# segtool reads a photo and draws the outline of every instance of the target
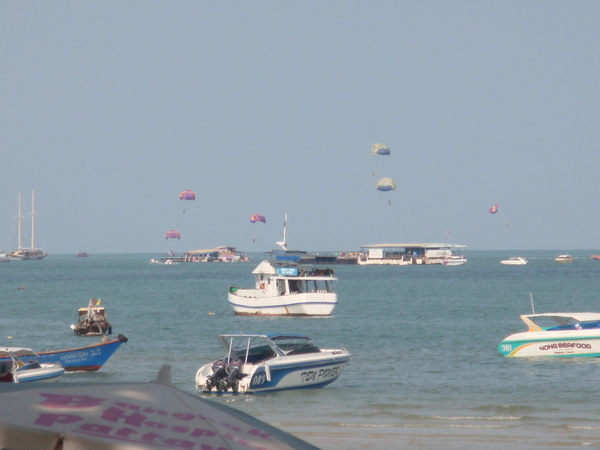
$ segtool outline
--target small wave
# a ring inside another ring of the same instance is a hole
[[[461,424],[455,423],[442,426],[438,423],[429,423],[427,424],[421,423],[348,423],[340,423],[336,425],[341,428],[380,429],[408,429],[413,428],[436,429],[446,428],[467,429],[503,429],[510,428],[505,425],[497,424]]]
[[[567,425],[565,426],[569,429],[576,430],[600,430],[600,426],[580,425]]]
[[[436,420],[459,421],[463,420],[468,421],[518,421],[522,419],[522,416],[507,416],[501,415],[499,416],[431,416],[431,418]]]
[[[524,405],[514,405],[507,404],[503,405],[485,405],[478,407],[473,408],[474,411],[491,412],[497,412],[517,415],[522,415],[538,411],[538,408],[530,406]],[[548,412],[548,409],[543,410]]]

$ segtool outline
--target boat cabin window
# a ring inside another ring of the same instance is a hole
[[[277,291],[279,295],[285,295],[287,292],[286,288],[285,283],[286,280],[282,279],[277,279]]]
[[[290,294],[294,294],[301,293],[306,291],[306,283],[304,280],[300,280],[290,279],[289,282],[289,288]]]

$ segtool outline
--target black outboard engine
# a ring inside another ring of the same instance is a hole
[[[226,384],[225,379],[227,375],[226,369],[227,365],[223,360],[219,360],[214,362],[212,366],[213,374],[207,377],[206,387],[208,391],[211,391],[213,387],[216,387],[218,391],[226,390]]]
[[[231,387],[232,392],[238,392],[239,386],[239,380],[244,376],[242,373],[242,364],[240,360],[236,360],[229,363],[227,367],[226,389]]]

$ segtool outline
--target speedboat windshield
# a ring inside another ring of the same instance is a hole
[[[274,336],[272,339],[280,349],[284,351],[286,355],[310,353],[317,353],[321,351],[312,340],[305,336]]]
[[[543,330],[548,331],[571,330],[577,330],[595,328],[600,328],[600,318],[593,318],[583,317],[577,318],[572,316],[556,314],[558,315],[544,315],[529,317],[530,320]]]
[[[223,335],[218,337],[225,352],[226,356],[225,358],[228,362],[238,360],[248,364],[254,364],[278,356],[314,353],[318,353],[321,351],[313,341],[307,336],[289,334],[267,335]]]
[[[264,336],[255,335],[230,336],[220,336],[219,338],[226,353],[228,362],[232,361],[239,360],[245,363],[256,363],[276,356],[276,353]]]

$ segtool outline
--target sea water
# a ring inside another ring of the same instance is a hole
[[[600,312],[600,262],[589,258],[594,251],[573,252],[574,264],[558,264],[552,259],[563,251],[527,251],[519,252],[469,252],[466,266],[336,266],[338,305],[330,318],[242,317],[233,315],[226,301],[229,286],[252,287],[252,270],[265,256],[257,253],[249,263],[183,263],[166,266],[148,263],[155,255],[92,255],[87,258],[53,254],[41,261],[15,261],[0,264],[0,345],[25,346],[35,350],[62,349],[94,342],[99,338],[75,337],[69,326],[77,320],[77,308],[87,306],[90,297],[100,298],[115,334],[123,334],[129,339],[98,372],[67,374],[65,380],[75,382],[151,381],[163,364],[171,364],[174,386],[196,395],[194,381],[197,368],[222,354],[216,335],[234,332],[291,332],[309,334],[321,347],[346,347],[353,356],[338,380],[323,389],[252,395],[209,395],[212,400],[232,406],[296,435],[321,448],[481,448],[569,446],[600,446],[600,358],[505,358],[497,352],[497,344],[510,333],[527,330],[518,315],[536,312],[579,311]],[[525,256],[530,262],[524,266],[503,266],[499,261],[510,256]]]

